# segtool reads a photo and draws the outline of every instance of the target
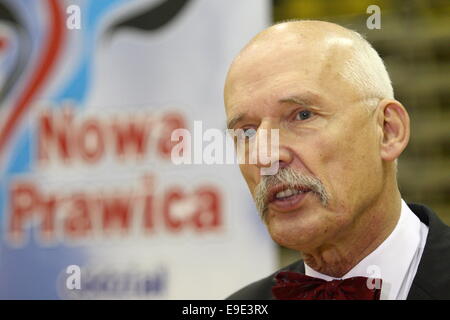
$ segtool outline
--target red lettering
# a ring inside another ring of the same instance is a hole
[[[172,231],[179,231],[183,223],[184,222],[173,217],[172,212],[174,203],[184,199],[184,193],[180,189],[176,188],[172,190],[169,190],[165,196],[163,204],[163,217],[167,227]]]
[[[68,161],[73,155],[73,145],[70,133],[73,129],[72,125],[73,115],[70,108],[66,108],[61,116],[60,116],[55,120],[53,116],[52,111],[48,111],[41,114],[39,122],[38,147],[38,161],[43,162],[49,160],[53,147],[56,147],[57,152],[64,161]]]
[[[122,196],[110,197],[103,199],[102,203],[103,207],[103,222],[102,220],[103,229],[106,231],[117,228],[117,224],[123,231],[127,231],[130,225],[131,211],[132,211],[131,196],[129,193],[127,196]]]
[[[197,198],[197,202],[199,207],[194,215],[192,220],[197,230],[201,231],[205,231],[213,229],[218,227],[222,224],[221,217],[221,203],[219,193],[212,187],[203,187],[196,191]]]
[[[92,230],[92,226],[91,215],[92,208],[91,201],[84,194],[80,193],[81,194],[76,194],[71,197],[71,206],[67,217],[64,224],[65,232],[69,237],[74,238],[81,238],[89,236]]]
[[[133,117],[127,122],[123,125],[117,122],[113,126],[113,132],[115,136],[115,140],[116,152],[120,157],[122,157],[128,154],[133,154],[137,157],[143,157],[147,153],[147,149],[149,133],[149,127],[148,122],[146,116],[141,120],[137,119]]]
[[[9,224],[9,228],[8,232],[10,237],[13,242],[23,242],[23,237],[25,224],[30,221],[32,217],[32,213],[36,211],[38,204],[39,195],[33,185],[28,183],[22,183],[15,185],[12,189],[10,198],[11,214]]]
[[[163,158],[170,159],[171,153],[172,148],[180,142],[175,141],[171,141],[171,135],[174,130],[178,129],[185,128],[184,118],[179,114],[171,113],[164,116],[162,120],[163,128],[162,126],[161,134],[159,138],[158,147],[159,153]]]
[[[93,163],[99,160],[103,156],[105,145],[102,132],[98,121],[92,119],[85,122],[82,126],[79,132],[78,139],[78,148],[80,153],[86,162]]]
[[[147,235],[151,235],[162,229],[170,233],[175,233],[189,229],[195,232],[215,232],[223,225],[222,201],[220,191],[211,186],[202,186],[192,193],[186,193],[182,187],[174,187],[161,193],[155,193],[153,176],[147,175],[142,178],[142,184],[134,190],[116,190],[108,194],[101,191],[91,190],[89,194],[77,191],[64,195],[58,190],[46,193],[30,182],[22,182],[13,184],[10,193],[10,203],[7,235],[13,244],[23,244],[25,233],[30,226],[39,231],[40,239],[47,243],[56,241],[55,237],[61,235],[71,240],[81,240],[95,236],[118,235],[125,235],[136,228],[140,228]]]
[[[108,119],[91,117],[87,119],[75,117],[73,111],[69,108],[51,110],[41,113],[38,119],[38,159],[40,164],[46,164],[51,160],[61,160],[66,163],[72,160],[80,160],[87,164],[93,164],[99,162],[108,155],[113,155],[122,160],[129,155],[140,160],[148,156],[150,143],[155,142],[155,152],[163,159],[170,160],[172,148],[180,142],[171,141],[172,132],[177,129],[186,127],[184,117],[180,114],[172,112],[164,115],[158,120],[159,126],[153,125],[154,120],[148,115],[143,114],[138,116],[134,114],[127,118],[122,116]],[[186,144],[183,140],[183,152],[185,152]]]
[[[144,227],[146,231],[152,231],[154,227],[153,206],[153,177],[151,176],[144,176],[143,180],[144,184],[144,206],[143,217]]]
[[[42,214],[41,227],[41,235],[46,241],[50,241],[54,235],[55,229],[54,220],[55,222],[55,212],[57,204],[56,196],[51,195],[46,199],[40,199],[40,209]]]

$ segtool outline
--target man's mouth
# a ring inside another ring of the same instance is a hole
[[[268,199],[268,204],[273,207],[278,211],[289,211],[298,208],[301,204],[302,201],[311,190],[311,189],[304,187],[298,186],[295,187],[279,185],[270,189]]]
[[[306,193],[310,191],[312,191],[308,188],[299,186],[293,187],[288,186],[278,185],[269,190],[268,202],[279,201],[284,201],[294,197],[297,195]]]
[[[306,211],[302,208],[311,205],[316,206],[319,200],[322,207],[327,207],[330,197],[320,179],[311,175],[306,175],[296,171],[289,167],[280,169],[276,175],[270,176],[263,176],[260,181],[255,187],[253,196],[259,213],[262,219],[267,223],[269,210],[272,214],[281,213],[298,213]],[[285,216],[289,220],[291,215]]]
[[[305,192],[297,189],[290,189],[292,188],[279,192],[275,195],[275,199],[278,200],[285,200],[295,195],[300,193],[304,193]]]

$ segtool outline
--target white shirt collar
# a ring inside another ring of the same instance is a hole
[[[392,233],[378,247],[362,260],[352,269],[341,278],[343,279],[358,276],[375,278],[379,276],[382,278],[382,284],[381,299],[397,299],[400,291],[403,290],[404,282],[411,267],[413,260],[416,256],[421,244],[421,222],[402,199],[401,202],[401,211],[399,219]],[[337,278],[330,277],[314,270],[305,263],[305,275],[323,279],[329,281]],[[379,271],[379,274],[374,274],[373,270]],[[410,291],[408,286],[407,291]]]

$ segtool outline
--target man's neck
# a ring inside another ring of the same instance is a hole
[[[305,263],[313,269],[319,272],[333,277],[340,278],[350,271],[363,259],[378,247],[393,231],[399,219],[401,208],[401,198],[397,187],[394,192],[388,193],[389,201],[381,200],[376,203],[365,211],[350,229],[343,232],[344,236],[329,243],[324,244],[318,248],[309,252],[302,252]]]

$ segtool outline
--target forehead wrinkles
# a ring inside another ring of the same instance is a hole
[[[287,40],[274,39],[274,42],[263,41],[263,43],[254,44],[245,49],[235,60],[230,68],[225,86],[225,92],[229,93],[232,88],[233,92],[241,86],[248,87],[257,86],[259,81],[263,81],[267,78],[276,83],[277,81],[276,76],[283,77],[285,73],[298,74],[300,78],[310,81],[319,80],[323,80],[338,63],[334,55],[338,52],[337,45],[325,40],[320,41],[307,39],[294,35]]]
[[[239,101],[232,101],[253,95],[252,102],[261,95],[258,92],[262,85],[268,87],[262,95],[266,96],[267,92],[273,92],[274,87],[282,83],[284,79],[289,82],[285,85],[294,84],[298,80],[301,86],[305,81],[320,88],[339,96],[344,96],[354,95],[349,84],[340,74],[344,62],[350,56],[354,41],[347,35],[333,34],[322,34],[314,38],[311,33],[306,35],[292,34],[284,35],[280,38],[266,37],[262,40],[255,40],[245,47],[233,63],[230,69],[225,86],[225,104],[229,112]],[[343,83],[346,90],[340,90]],[[293,73],[293,77],[286,76]],[[345,96],[339,100],[345,100]]]
[[[241,76],[231,79],[225,95],[225,103],[227,116],[241,112],[252,112],[252,106],[257,106],[261,107],[266,106],[272,106],[278,99],[276,91],[281,82],[280,75],[274,74],[264,75],[260,73],[251,76],[247,73],[243,72]]]
[[[273,56],[272,54],[261,55],[259,54],[242,57],[234,63],[227,77],[225,88],[225,101],[227,105],[235,105],[235,99],[247,99],[255,100],[261,96],[261,90],[263,96],[272,93],[279,87],[288,89],[287,86],[292,86],[291,90],[295,89],[296,81],[300,81],[298,89],[303,89],[300,82],[306,73],[311,78],[317,76],[317,71],[311,72],[313,67],[307,60],[305,51],[294,50],[291,48],[283,51],[274,52]]]

